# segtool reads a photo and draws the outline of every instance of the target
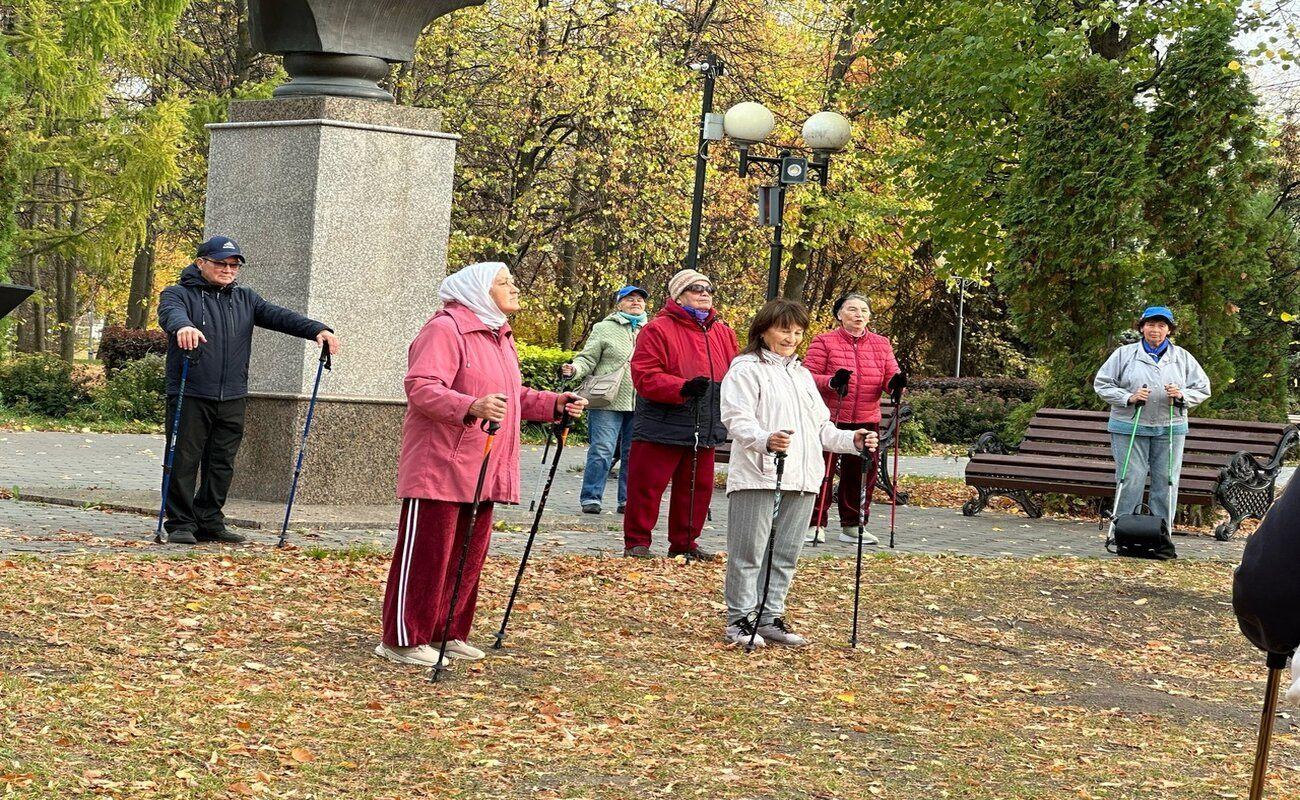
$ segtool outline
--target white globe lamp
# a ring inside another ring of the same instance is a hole
[[[758,102],[746,101],[734,105],[724,115],[724,130],[727,136],[743,144],[752,144],[764,141],[771,133],[775,126],[775,120],[771,111]]]
[[[849,120],[839,113],[831,111],[823,111],[810,116],[802,127],[801,135],[805,143],[814,151],[820,153],[838,152],[846,146],[851,136],[852,129]]]

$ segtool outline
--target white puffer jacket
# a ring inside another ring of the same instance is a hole
[[[775,457],[766,450],[770,435],[781,430],[794,430],[786,461],[781,487],[783,491],[818,492],[823,481],[825,464],[823,450],[854,454],[854,432],[836,429],[830,421],[829,412],[818,391],[811,374],[796,357],[784,359],[768,351],[757,354],[743,354],[734,359],[721,385],[721,418],[733,441],[728,471],[727,493],[747,489],[775,490]]]

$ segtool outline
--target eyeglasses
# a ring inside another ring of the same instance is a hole
[[[684,291],[696,294],[713,294],[713,288],[706,284],[701,284],[697,283],[686,287]]]
[[[242,267],[242,262],[235,262],[217,261],[210,259],[204,258],[204,260],[215,267],[233,270],[238,270]]]

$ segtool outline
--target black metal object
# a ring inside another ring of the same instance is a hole
[[[465,7],[481,5],[485,0],[248,0],[249,28],[252,48],[261,52],[283,55],[290,82],[273,90],[276,97],[326,95],[393,101],[393,96],[377,85],[388,74],[389,64],[413,60],[415,41],[422,30],[439,17]]]
[[[829,154],[815,151],[812,158],[797,156],[788,148],[781,149],[776,157],[753,155],[749,152],[755,144],[747,144],[739,148],[738,174],[742,177],[748,176],[752,167],[757,166],[765,170],[773,181],[772,186],[764,187],[759,191],[771,190],[775,196],[772,202],[773,237],[770,250],[768,279],[766,293],[766,300],[775,299],[779,293],[783,255],[783,217],[786,187],[804,183],[812,176],[822,186],[826,185],[829,175]]]
[[[725,73],[725,62],[711,54],[706,57],[700,70],[704,78],[704,85],[700,125],[695,162],[695,170],[687,253],[684,262],[684,268],[697,269],[708,154],[709,139],[705,137],[708,116],[713,112],[713,100],[716,78]]]
[[[961,510],[964,516],[974,516],[985,508],[993,497],[1002,496],[1016,501],[1030,518],[1040,518],[1043,513],[1043,506],[1025,489],[1004,489],[996,487],[974,487],[978,495],[964,503]],[[968,458],[980,453],[1011,455],[1018,453],[1018,446],[1007,444],[994,432],[986,432],[980,436],[968,451]]]
[[[787,453],[778,451],[775,455],[775,485],[774,504],[771,523],[765,550],[765,556],[763,564],[764,574],[763,588],[759,604],[746,648],[746,652],[752,653],[756,644],[757,630],[761,623],[761,619],[767,603],[778,519],[780,511],[782,495],[781,487]]]
[[[2,319],[15,309],[36,290],[31,287],[12,284],[0,283],[0,319]]]
[[[324,370],[332,370],[332,363],[328,344],[322,344],[313,388],[303,431],[301,438],[294,472],[291,481],[291,485],[286,504],[286,510],[277,547],[282,548],[286,546],[287,535],[292,509],[296,495],[296,491],[304,463],[309,433],[312,422],[322,376]]]
[[[1277,477],[1288,453],[1300,444],[1300,430],[1295,426],[1287,426],[1269,462],[1261,464],[1259,460],[1247,452],[1239,452],[1233,455],[1228,464],[1220,470],[1213,497],[1229,514],[1229,520],[1216,526],[1214,533],[1216,540],[1225,541],[1230,540],[1246,518],[1262,519],[1275,499]]]

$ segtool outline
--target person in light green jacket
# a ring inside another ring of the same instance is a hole
[[[639,287],[628,285],[618,291],[616,310],[594,326],[582,350],[571,363],[561,367],[565,376],[580,381],[591,375],[601,376],[622,370],[622,380],[618,393],[608,406],[588,410],[589,447],[580,499],[583,513],[601,514],[605,486],[617,448],[621,463],[618,490],[618,514],[625,511],[627,495],[627,466],[631,443],[635,394],[629,365],[638,333],[647,320],[646,307],[648,293]]]

